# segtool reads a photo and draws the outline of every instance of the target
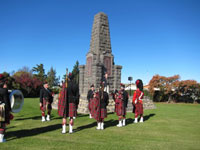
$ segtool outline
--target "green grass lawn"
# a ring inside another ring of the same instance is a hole
[[[118,123],[116,114],[109,114],[105,121],[105,130],[102,131],[96,130],[96,121],[93,119],[89,119],[88,115],[84,115],[80,114],[75,121],[74,129],[76,133],[70,134],[61,134],[62,126],[61,124],[62,120],[57,114],[57,110],[53,110],[51,122],[41,122],[41,114],[39,108],[39,98],[26,98],[22,111],[18,114],[14,114],[15,118],[7,128],[6,143],[0,143],[0,149],[9,150],[16,150],[14,149],[23,150],[25,149],[30,150],[40,150],[58,149],[56,150],[65,149],[82,150],[86,149],[103,150],[117,149],[128,150],[139,149],[143,150],[148,149],[157,150],[155,149],[163,150],[168,149],[181,150],[188,149],[186,150],[200,149],[200,105],[188,104],[169,104],[157,103],[156,105],[157,109],[153,110],[145,110],[144,115],[145,122],[143,123],[133,124],[133,113],[127,113],[127,126],[119,128],[115,126]]]

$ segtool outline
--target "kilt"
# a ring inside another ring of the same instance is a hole
[[[107,109],[105,108],[100,108],[100,103],[99,98],[95,97],[95,98],[90,99],[90,103],[91,113],[92,116],[95,120],[100,121],[102,119],[106,118],[107,116]]]
[[[90,110],[91,108],[90,112],[93,118],[96,118],[97,117],[97,113],[98,99],[97,98],[93,98],[91,99],[90,100]]]
[[[40,107],[41,111],[45,111],[44,112],[48,109],[47,106],[49,103],[51,106],[51,102],[47,99],[43,98],[43,101],[41,109]],[[50,108],[50,110],[51,110],[51,109]]]
[[[96,113],[91,116],[96,120],[99,121],[102,119],[106,118],[107,116],[107,109],[103,108],[99,109],[98,109],[94,112]]]
[[[103,108],[101,108],[100,114],[100,118],[103,119],[107,117],[107,109]]]
[[[126,115],[126,107],[124,107],[124,105],[123,101],[120,101],[116,100],[115,109],[116,107],[116,112],[117,116],[122,116]]]
[[[76,104],[72,103],[69,103],[69,113],[67,117],[77,117],[77,108]]]
[[[66,95],[66,89],[67,88],[63,87],[59,95],[58,104],[58,115],[62,117],[66,117],[66,102],[67,104]]]
[[[135,114],[140,115],[144,114],[143,113],[143,104],[139,103],[135,104]]]

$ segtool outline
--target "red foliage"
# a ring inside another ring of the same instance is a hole
[[[37,77],[31,76],[33,75],[27,72],[18,72],[14,74],[15,81],[18,85],[19,84],[22,91],[25,92],[26,97],[27,96],[34,95],[35,92],[36,94],[38,89],[39,91],[39,89],[42,85],[42,81],[40,81]]]
[[[198,83],[194,80],[187,80],[179,81],[180,76],[179,75],[175,75],[171,77],[167,77],[156,75],[154,75],[149,84],[149,90],[152,95],[154,95],[155,91],[155,88],[161,92],[159,93],[163,93],[163,97],[164,95],[168,95],[169,99],[168,101],[169,101],[172,95],[187,96],[188,98],[197,99],[200,97],[200,84]]]

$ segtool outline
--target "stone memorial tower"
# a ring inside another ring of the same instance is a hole
[[[86,96],[91,84],[94,84],[95,89],[99,88],[103,78],[106,72],[108,74],[109,90],[110,92],[115,90],[116,89],[120,89],[121,77],[121,72],[122,66],[116,65],[115,65],[114,61],[114,57],[112,53],[110,35],[108,19],[107,15],[104,13],[100,12],[94,16],[94,20],[92,30],[92,32],[89,51],[86,56],[86,65],[80,65],[79,68],[80,69],[79,76],[79,85],[80,99],[79,112],[85,113],[84,112],[83,108],[85,104],[83,101],[86,101]],[[87,104],[86,107],[87,109]]]
[[[110,38],[109,24],[107,15],[101,12],[95,15],[92,30],[92,32],[90,44],[90,49],[86,56],[86,65],[80,65],[79,68],[80,69],[79,86],[80,94],[83,95],[87,94],[91,84],[94,84],[95,88],[99,88],[100,84],[105,73],[109,74],[108,75],[109,89],[109,91],[113,91],[114,89],[118,89],[120,88],[121,78],[121,72],[122,66],[115,65],[114,62],[114,57],[112,53]]]

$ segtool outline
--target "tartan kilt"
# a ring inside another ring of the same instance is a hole
[[[97,98],[93,98],[91,99],[90,100],[90,110],[91,108],[90,112],[93,118],[96,118],[97,116],[97,102],[98,104]]]
[[[106,118],[107,116],[107,109],[103,108],[99,109],[98,109],[94,112],[96,113],[92,115],[94,116],[92,116],[95,120],[100,121],[102,119]]]
[[[75,103],[69,103],[69,112],[68,117],[77,117],[77,107]]]
[[[58,100],[58,115],[62,117],[66,117],[66,90],[67,89],[63,88],[62,89],[59,96],[60,96]]]
[[[116,104],[116,112],[117,116],[122,116],[126,115],[126,107],[124,107],[123,102]]]
[[[139,103],[135,104],[135,114],[140,115],[144,114],[143,113],[143,104]]]
[[[47,109],[47,105],[50,104],[51,106],[51,102],[47,99],[43,98],[43,100],[42,107],[40,107],[41,111],[44,111],[44,113]]]
[[[100,118],[103,119],[107,117],[107,109],[103,108],[101,108],[100,113]]]

